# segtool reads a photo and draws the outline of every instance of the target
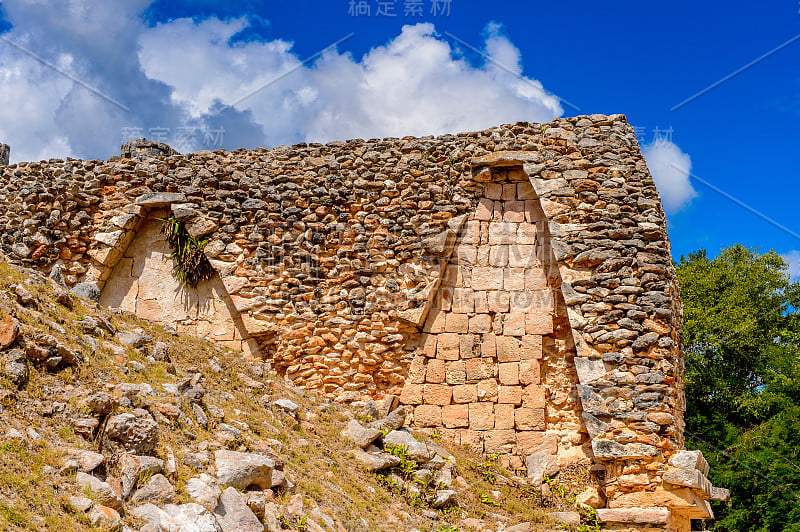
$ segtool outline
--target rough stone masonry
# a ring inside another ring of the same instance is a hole
[[[699,452],[683,450],[684,399],[680,301],[661,202],[631,128],[623,115],[595,115],[553,120],[546,124],[522,123],[455,135],[362,140],[180,155],[166,145],[142,140],[124,144],[121,155],[105,161],[51,160],[0,167],[0,249],[15,261],[62,277],[74,290],[97,297],[103,305],[121,308],[265,358],[291,381],[340,402],[397,394],[410,411],[410,424],[488,453],[501,453],[510,467],[542,471],[550,464],[589,463],[603,472],[606,507],[597,511],[607,530],[690,530],[690,519],[712,518],[708,500],[727,496],[707,480],[708,465]],[[195,290],[183,290],[172,278],[160,226],[169,215],[184,222],[195,238],[208,240],[204,249],[218,275]]]

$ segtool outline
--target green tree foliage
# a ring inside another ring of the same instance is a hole
[[[686,424],[687,448],[701,448],[712,466],[711,478],[714,484],[731,489],[731,502],[716,504],[717,521],[710,527],[722,531],[800,531],[800,415],[800,285],[790,280],[782,257],[774,252],[761,254],[736,244],[710,260],[702,250],[682,258],[676,265],[684,311],[685,380],[687,401]]]

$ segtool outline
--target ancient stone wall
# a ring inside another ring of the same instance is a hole
[[[581,460],[605,465],[608,523],[636,523],[642,508],[665,508],[649,522],[653,528],[685,529],[689,517],[706,517],[712,492],[699,460],[682,459],[684,406],[679,297],[662,207],[632,130],[623,116],[591,115],[538,124],[521,123],[470,133],[435,137],[362,140],[180,155],[143,143],[129,146],[125,155],[108,161],[52,160],[0,167],[0,246],[10,257],[48,272],[57,266],[68,284],[93,283],[102,290],[101,301],[190,328],[213,339],[220,322],[235,322],[216,339],[240,345],[266,358],[295,383],[340,401],[399,394],[412,411],[411,423],[488,452],[505,453],[510,466],[543,467],[552,459],[564,463]],[[157,219],[168,214],[185,222],[193,236],[210,239],[205,250],[222,284],[207,288],[199,304],[213,313],[175,304],[176,286],[167,286],[164,243],[157,240]]]

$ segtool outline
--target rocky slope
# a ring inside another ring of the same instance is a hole
[[[528,463],[532,478],[521,478],[502,468],[497,456],[482,457],[462,448],[403,429],[405,414],[394,398],[378,403],[344,405],[321,400],[279,378],[268,365],[122,313],[102,309],[90,300],[68,292],[60,282],[8,264],[0,258],[0,526],[4,530],[223,531],[408,531],[597,529],[591,508],[602,503],[590,473],[579,466],[559,471],[551,464]]]

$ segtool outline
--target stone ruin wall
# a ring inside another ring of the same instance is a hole
[[[52,160],[0,167],[0,248],[9,258],[47,272],[58,266],[67,284],[92,283],[101,290],[100,300],[266,358],[289,380],[340,402],[396,394],[412,413],[410,423],[421,430],[435,430],[486,453],[502,453],[510,466],[519,468],[528,458],[565,463],[582,460],[604,466],[608,527],[688,530],[688,519],[709,517],[708,499],[716,495],[705,477],[708,465],[683,453],[683,364],[681,352],[681,308],[662,206],[632,130],[622,115],[591,115],[538,124],[520,123],[472,133],[416,138],[362,140],[180,155],[167,150],[126,148],[110,161]],[[187,297],[170,278],[166,244],[159,238],[159,219],[171,215],[185,222],[192,235],[209,239],[205,251],[218,275]]]

